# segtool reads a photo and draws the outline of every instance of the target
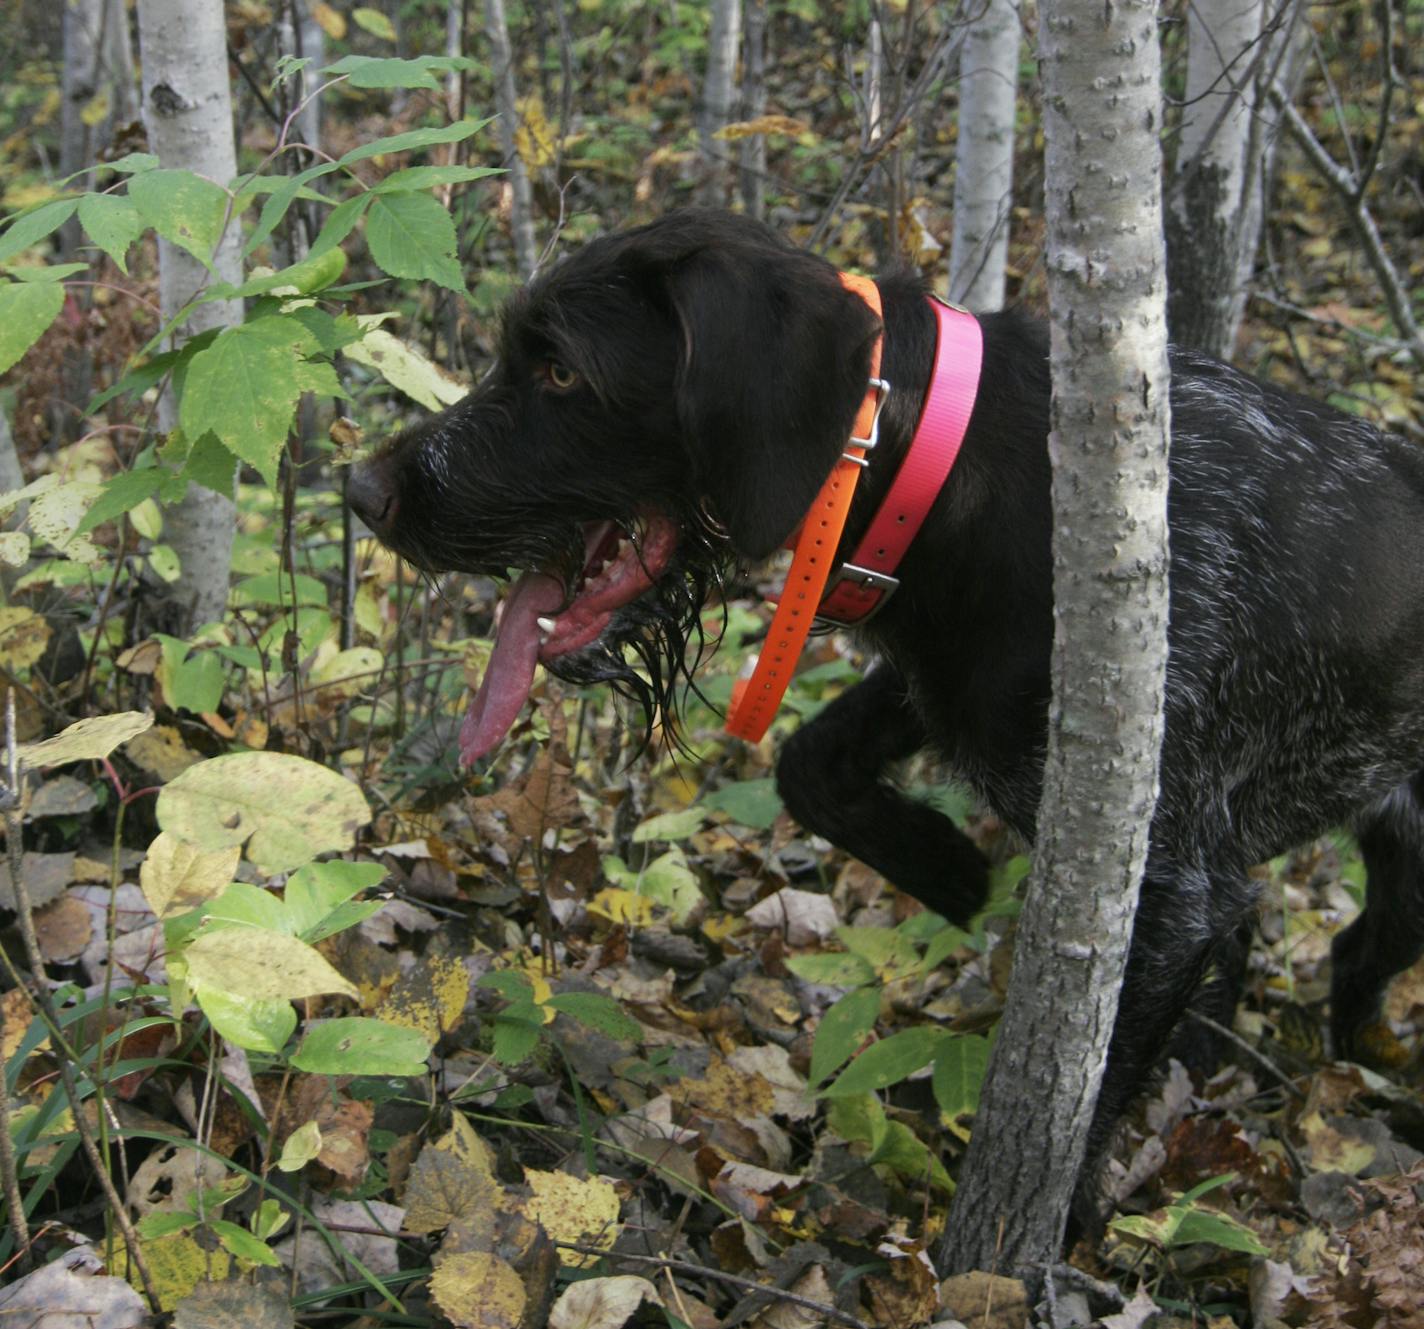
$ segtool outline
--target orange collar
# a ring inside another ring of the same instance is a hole
[[[736,681],[726,725],[726,731],[749,742],[759,741],[764,735],[786,691],[798,659],[814,624],[831,571],[859,476],[866,463],[865,454],[877,444],[879,415],[891,386],[879,376],[884,334],[877,336],[871,353],[870,378],[847,446],[808,512],[797,540],[790,571],[762,649],[750,677]],[[883,316],[878,288],[872,279],[841,273],[842,285],[862,298],[879,319]]]

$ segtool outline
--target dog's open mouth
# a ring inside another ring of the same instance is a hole
[[[579,650],[597,640],[610,623],[616,610],[644,594],[668,567],[677,543],[677,527],[661,514],[647,514],[636,542],[621,525],[610,520],[584,525],[585,563],[577,584],[570,594],[560,578],[543,571],[526,572],[515,581],[502,605],[491,659],[459,733],[461,763],[468,766],[494,748],[511,728],[529,694],[536,664]]]

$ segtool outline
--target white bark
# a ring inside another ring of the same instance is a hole
[[[143,106],[150,147],[166,167],[187,169],[227,188],[237,174],[223,12],[220,0],[138,0],[143,77]],[[191,483],[185,498],[165,513],[165,536],[176,552],[182,571],[174,592],[185,630],[222,618],[226,605],[235,517],[234,489],[221,494]],[[202,265],[181,250],[160,239],[160,304],[165,319],[183,307],[209,279]],[[240,300],[203,304],[186,324],[182,336],[241,321]],[[240,239],[236,225],[230,225],[213,259],[219,280],[237,283],[241,278]],[[160,402],[159,427],[169,431],[177,426],[176,404],[170,390]]]
[[[698,113],[698,126],[701,161],[697,196],[700,203],[712,206],[725,206],[729,198],[731,182],[731,159],[727,144],[715,139],[715,134],[732,120],[737,98],[736,76],[741,24],[741,0],[712,0],[707,66]]]
[[[1012,195],[1012,178],[1018,72],[1021,41],[1020,18],[1015,0],[968,0],[977,16],[966,31],[959,88],[959,126],[948,298],[976,310],[991,311],[1003,307]]]
[[[1166,651],[1167,595],[1166,467],[1169,420],[1160,199],[1160,61],[1153,0],[1043,0],[1041,26],[1053,387],[1052,431],[1055,634],[1052,659],[1053,699],[1032,883],[1021,917],[1007,1003],[951,1215],[945,1252],[948,1270],[988,1268],[1038,1277],[1058,1256],[1113,1027],[1156,796]]]
[[[504,0],[485,0],[486,32],[491,48],[491,59],[495,77],[496,105],[503,158],[508,171],[511,198],[510,225],[517,266],[522,277],[528,279],[533,273],[539,257],[534,234],[532,190],[527,168],[517,149],[516,133],[519,117],[512,53]]]
[[[1229,359],[1244,311],[1259,241],[1268,171],[1280,124],[1265,90],[1278,80],[1290,77],[1299,55],[1302,5],[1283,0],[1193,0],[1187,11],[1187,78],[1174,169],[1168,194],[1169,312],[1173,340]]]
[[[103,41],[105,72],[111,88],[111,125],[117,127],[127,125],[141,116],[133,57],[129,16],[125,0],[104,0]]]
[[[63,59],[61,99],[60,171],[62,177],[73,176],[95,161],[97,143],[96,128],[85,123],[84,115],[101,84],[100,48],[103,0],[66,0],[62,21]],[[82,237],[77,219],[72,218],[61,231],[61,249],[65,257],[72,256]],[[71,187],[86,190],[93,180],[87,175],[73,181]]]
[[[745,119],[756,120],[765,114],[767,105],[766,70],[767,0],[746,0],[744,44],[743,95]],[[765,214],[766,136],[758,133],[743,140],[739,156],[740,190],[744,207],[748,215],[760,220]]]

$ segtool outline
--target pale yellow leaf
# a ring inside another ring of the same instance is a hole
[[[43,655],[51,636],[51,628],[44,618],[30,609],[20,606],[0,606],[0,663],[12,670],[21,670],[35,664]]]
[[[20,761],[31,767],[55,766],[81,760],[98,760],[108,756],[118,747],[153,725],[153,715],[149,712],[121,712],[77,721],[55,736],[36,743],[16,745]]]
[[[344,348],[341,355],[376,371],[391,385],[426,409],[439,410],[461,400],[470,390],[469,384],[453,378],[418,351],[383,329],[375,327],[359,341]]]
[[[217,896],[232,882],[240,857],[240,849],[235,846],[212,851],[201,850],[164,830],[150,844],[140,871],[141,890],[151,909],[161,919],[184,913]]]
[[[552,1308],[547,1329],[620,1329],[646,1300],[662,1307],[663,1301],[655,1287],[649,1280],[635,1274],[587,1279],[574,1284],[565,1291]]]
[[[357,995],[355,987],[337,972],[317,950],[293,937],[272,930],[235,926],[220,928],[197,936],[184,950],[189,982],[255,1000],[294,1000],[326,994]]]

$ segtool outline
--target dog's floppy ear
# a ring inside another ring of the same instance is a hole
[[[683,335],[683,355],[676,388],[678,416],[701,490],[737,550],[748,559],[762,559],[778,548],[799,524],[848,441],[857,408],[866,391],[870,348],[880,323],[862,300],[845,290],[831,266],[800,251],[769,245],[764,248],[702,248],[667,272],[667,288]]]

